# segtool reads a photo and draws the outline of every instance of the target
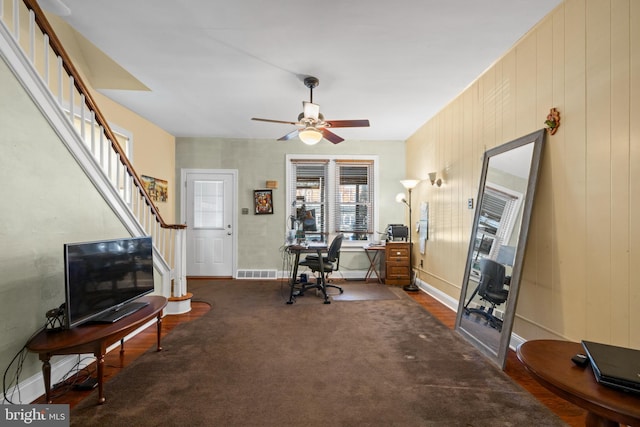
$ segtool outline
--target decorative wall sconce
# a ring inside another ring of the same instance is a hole
[[[546,126],[547,130],[550,135],[554,135],[560,125],[560,115],[559,111],[555,108],[551,108],[549,113],[544,123]]]
[[[436,172],[432,172],[428,174],[429,178],[430,181],[432,186],[435,185],[440,188],[443,182],[441,178],[437,178],[437,174]]]

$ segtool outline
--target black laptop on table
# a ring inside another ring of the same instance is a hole
[[[621,390],[637,393],[640,393],[640,350],[626,348],[610,345],[592,342],[583,340],[582,345],[589,360],[598,383]]]

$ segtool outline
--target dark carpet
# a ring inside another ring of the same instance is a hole
[[[71,411],[71,426],[476,426],[557,426],[565,424],[458,336],[435,319],[399,288],[385,288],[394,298],[334,301],[326,305],[313,294],[306,295],[290,306],[286,304],[281,283],[274,281],[230,281],[199,281],[189,287],[195,299],[209,302],[213,308],[201,318],[178,326],[163,340],[164,351],[158,353],[150,349],[105,385],[106,404],[96,406],[97,390]],[[349,293],[350,283],[344,283],[345,294]]]
[[[336,290],[329,288],[329,293],[331,297],[332,301],[363,301],[376,300],[397,299],[398,297],[390,287],[382,284],[364,283],[350,283],[348,282],[344,284],[342,283],[337,284],[347,292],[341,294]]]

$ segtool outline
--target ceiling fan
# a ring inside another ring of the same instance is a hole
[[[290,124],[300,127],[278,139],[280,141],[286,141],[298,135],[305,144],[312,145],[320,141],[323,137],[334,144],[336,144],[345,140],[328,129],[331,128],[362,127],[369,127],[369,120],[325,120],[323,115],[319,111],[319,105],[313,103],[313,89],[319,85],[319,79],[309,76],[304,79],[304,85],[310,89],[310,102],[303,101],[303,111],[298,117],[298,122],[285,121],[257,118],[252,118],[252,120],[276,123]]]

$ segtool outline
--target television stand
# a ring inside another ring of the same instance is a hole
[[[72,328],[54,332],[43,330],[34,336],[26,345],[28,350],[38,354],[43,364],[42,369],[45,388],[45,397],[46,403],[53,403],[51,397],[51,369],[50,360],[52,356],[73,354],[92,353],[96,357],[98,389],[98,405],[105,402],[103,386],[104,358],[108,346],[120,340],[120,355],[121,365],[123,365],[124,353],[124,337],[157,316],[157,351],[161,351],[161,336],[162,312],[167,304],[167,298],[162,296],[146,296],[141,298],[139,302],[147,302],[146,306],[117,322],[113,323],[89,323]]]

